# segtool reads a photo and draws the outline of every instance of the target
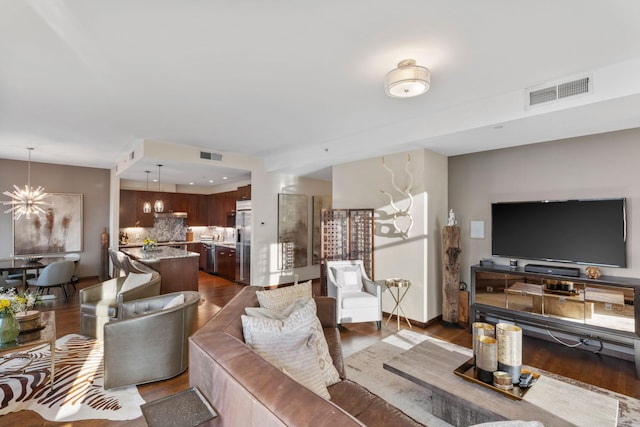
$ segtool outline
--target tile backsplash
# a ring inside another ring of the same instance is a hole
[[[184,218],[168,218],[157,218],[153,227],[136,227],[120,229],[121,235],[125,234],[128,238],[127,242],[131,244],[141,243],[147,237],[153,238],[159,241],[185,241],[187,229],[190,229],[194,233],[193,240],[196,241],[201,240],[202,236],[211,236],[214,241],[220,241],[231,242],[235,241],[235,228],[231,227],[208,227],[204,226],[192,227],[186,227]]]

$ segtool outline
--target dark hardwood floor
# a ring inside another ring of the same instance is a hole
[[[640,381],[636,375],[634,363],[581,350],[568,348],[559,344],[525,336],[523,340],[523,363],[624,394],[636,398],[640,398]],[[199,272],[199,289],[203,300],[199,306],[196,327],[200,327],[244,287],[216,276]],[[396,323],[392,321],[378,330],[374,322],[342,325],[341,330],[343,350],[346,357],[396,332]],[[143,418],[121,422],[94,420],[69,423],[60,423],[45,421],[36,413],[29,411],[22,411],[0,417],[0,426],[135,426],[147,426]],[[44,304],[39,309],[56,311],[57,337],[72,333],[80,333],[78,293],[74,292],[66,303],[62,297]],[[189,375],[188,371],[172,379],[139,386],[139,391],[145,401],[149,402],[175,393],[188,388]],[[412,330],[423,333],[466,347],[471,348],[471,336],[466,329],[444,327],[440,322],[433,322],[424,329],[414,326]],[[97,278],[83,278],[77,289],[88,286],[97,282]],[[141,349],[140,357],[146,357]],[[318,287],[315,283],[314,288],[317,292]]]

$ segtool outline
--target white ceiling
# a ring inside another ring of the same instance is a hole
[[[0,158],[26,160],[28,146],[35,147],[32,161],[112,168],[144,139],[263,158],[268,170],[321,177],[334,164],[423,147],[447,156],[640,126],[640,2],[633,0],[600,1],[426,0],[382,1],[204,0],[0,0]],[[407,57],[432,70],[432,88],[427,94],[412,99],[393,99],[385,96],[382,84],[385,74]],[[525,88],[585,75],[592,77],[594,94],[536,108],[525,109]],[[204,177],[208,170],[169,164],[162,181],[183,184]],[[125,178],[145,180],[144,170],[159,160],[149,159],[127,170]]]

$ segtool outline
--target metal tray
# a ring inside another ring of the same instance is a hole
[[[534,376],[530,387],[522,388],[515,384],[511,390],[504,390],[494,386],[493,384],[486,383],[478,379],[473,357],[456,369],[454,370],[454,374],[468,381],[473,382],[500,393],[514,400],[521,400],[529,389],[534,386],[540,375],[537,373],[532,372],[522,368],[522,373],[530,373]]]

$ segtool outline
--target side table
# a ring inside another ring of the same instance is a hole
[[[384,280],[385,285],[389,291],[395,302],[395,305],[388,318],[386,324],[388,324],[392,316],[395,314],[397,318],[397,330],[400,330],[400,313],[401,311],[410,329],[412,327],[409,320],[401,306],[402,301],[406,295],[411,285],[410,281],[406,279],[394,278]],[[397,292],[394,295],[393,289]]]

